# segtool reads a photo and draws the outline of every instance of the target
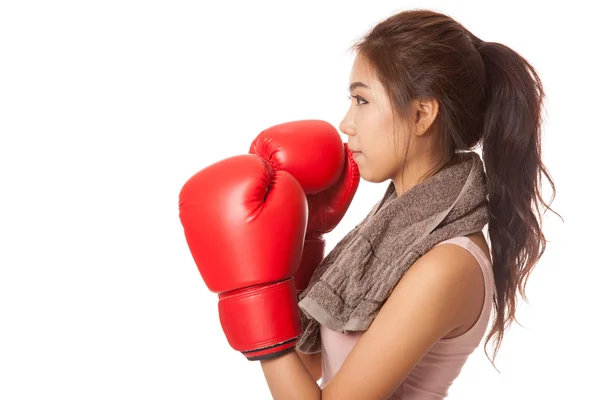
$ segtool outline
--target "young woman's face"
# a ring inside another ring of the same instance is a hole
[[[339,127],[340,131],[348,136],[348,147],[352,152],[362,178],[370,182],[378,183],[390,179],[394,180],[397,190],[404,191],[418,182],[421,176],[425,175],[439,157],[435,141],[435,134],[428,131],[438,113],[438,103],[433,99],[413,100],[410,105],[410,116],[403,120],[394,115],[391,102],[383,86],[365,59],[358,54],[354,61],[350,77],[350,86],[351,104]]]
[[[397,121],[394,132],[394,118],[390,101],[382,85],[370,69],[366,61],[361,57],[357,55],[352,68],[350,78],[350,86],[351,104],[339,127],[340,131],[348,136],[348,147],[353,153],[353,157],[357,164],[362,178],[371,182],[380,182],[392,178],[397,174],[403,153],[399,150],[398,145],[402,146],[406,138],[405,130],[406,126]]]

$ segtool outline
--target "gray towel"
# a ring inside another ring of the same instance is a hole
[[[486,179],[482,161],[476,152],[464,152],[457,155],[456,161],[398,197],[393,182],[389,186],[384,196],[361,223],[346,235],[324,259],[314,273],[307,288],[300,294],[299,301],[302,317],[303,332],[296,346],[302,353],[313,353],[321,350],[319,324],[323,325],[332,330],[343,333],[367,330],[393,289],[414,262],[438,243],[453,237],[474,233],[484,228],[488,221]]]

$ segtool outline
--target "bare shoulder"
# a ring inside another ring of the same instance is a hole
[[[448,243],[444,243],[433,248],[418,260],[423,264],[434,265],[444,265],[443,269],[450,269],[450,272],[465,273],[471,272],[478,276],[481,275],[481,268],[477,259],[466,249],[458,245]],[[483,253],[488,260],[490,260],[490,250],[486,240],[482,232],[478,232],[467,236]]]
[[[478,261],[469,251],[460,246],[452,244],[443,244],[433,248],[420,258],[409,270],[406,275],[413,275],[427,281],[436,282],[440,288],[448,291],[447,301],[455,304],[459,309],[463,309],[464,305],[472,302],[480,296],[483,285],[482,271]],[[478,238],[476,235],[474,241],[479,248],[485,245],[485,238]]]
[[[444,336],[445,339],[456,337],[468,331],[477,321],[482,310],[485,298],[485,282],[479,261],[467,250],[459,246],[451,244],[443,244],[432,249],[427,255],[436,259],[431,262],[440,265],[444,264],[444,268],[449,268],[449,273],[460,275],[451,280],[457,279],[461,287],[461,293],[460,298],[457,298],[457,304],[461,304],[461,309],[457,311],[456,317],[458,324],[455,328]],[[490,261],[490,251],[485,237],[481,231],[467,236],[482,252]]]
[[[434,247],[420,258],[415,265],[422,265],[421,269],[431,269],[433,273],[451,273],[469,274],[474,273],[476,276],[481,274],[478,260],[466,249],[461,246],[449,243],[444,243]],[[489,249],[485,238],[481,232],[466,236],[489,258]]]

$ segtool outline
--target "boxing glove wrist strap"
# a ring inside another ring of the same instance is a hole
[[[228,341],[233,348],[241,352],[250,360],[259,360],[275,357],[295,348],[295,344],[301,332],[300,312],[297,302],[294,280],[290,278],[281,282],[251,287],[220,294],[218,307],[221,324]]]

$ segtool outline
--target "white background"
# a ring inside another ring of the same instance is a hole
[[[305,118],[325,119],[337,127],[349,103],[346,97],[352,54],[345,50],[376,22],[402,9],[422,6],[451,14],[484,40],[503,42],[524,55],[538,69],[548,92],[543,156],[559,189],[554,205],[566,222],[550,214],[545,223],[549,248],[532,275],[528,289],[530,305],[523,303],[517,315],[522,324],[509,329],[497,360],[498,374],[479,348],[467,362],[448,399],[600,399],[596,391],[600,353],[597,340],[599,262],[595,229],[598,225],[596,189],[598,133],[597,24],[589,2],[504,1],[500,2],[398,1],[207,2],[189,1],[13,1],[2,1],[0,16],[0,399],[270,399],[259,363],[249,361],[228,347],[217,318],[217,296],[207,290],[190,255],[178,219],[178,193],[183,183],[196,171],[224,157],[246,152],[252,139],[261,130],[276,123]],[[363,182],[345,220],[327,237],[329,249],[366,214],[386,187]]]

